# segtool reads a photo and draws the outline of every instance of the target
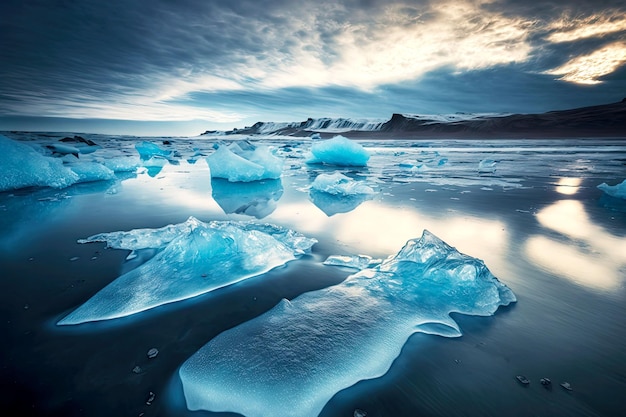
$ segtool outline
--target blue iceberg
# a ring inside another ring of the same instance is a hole
[[[312,157],[306,162],[310,164],[323,164],[339,166],[366,166],[370,156],[368,151],[360,144],[340,135],[327,140],[314,142],[311,148]]]
[[[85,182],[100,181],[111,180],[116,178],[114,171],[99,163],[95,162],[78,162],[67,165],[72,171],[78,175],[78,180],[76,181],[81,183]]]
[[[246,182],[257,181],[265,179],[277,179],[281,176],[284,163],[282,159],[272,154],[270,150],[267,146],[256,146],[244,141],[241,145],[234,143],[229,146],[222,145],[218,147],[216,151],[206,158],[212,178],[221,178],[226,179],[231,182]]]
[[[481,173],[495,173],[496,170],[497,162],[491,159],[484,159],[479,162],[478,168],[478,172]]]
[[[86,322],[112,319],[127,316],[165,304],[187,299],[259,275],[284,264],[309,251],[316,240],[308,238],[292,230],[269,224],[258,224],[245,222],[215,221],[204,223],[191,216],[186,222],[157,229],[143,229],[99,234],[80,241],[78,243],[107,242],[107,247],[137,251],[148,249],[157,250],[156,255],[138,267],[120,276],[59,322],[58,325],[73,325]]]
[[[34,186],[45,186],[55,188],[65,188],[79,181],[79,175],[64,165],[61,159],[43,156],[33,148],[27,145],[0,135],[0,191],[24,188]]]
[[[352,179],[338,172],[330,174],[321,174],[317,176],[311,185],[311,190],[314,190],[335,195],[342,195],[346,196],[351,195],[368,195],[375,194],[375,191],[370,187]]]
[[[617,198],[626,199],[626,179],[619,184],[611,186],[606,183],[602,183],[596,187],[601,190],[605,193],[613,197]]]
[[[156,156],[167,158],[173,154],[171,150],[164,149],[153,143],[146,141],[138,143],[134,145],[139,154],[142,160],[148,160],[153,157]]]
[[[239,413],[248,417],[277,416],[304,417],[317,416],[332,396],[361,380],[379,377],[385,374],[409,337],[416,332],[452,337],[462,335],[458,325],[450,316],[451,312],[483,316],[493,315],[498,307],[517,301],[512,291],[491,274],[482,261],[460,253],[426,230],[420,239],[411,240],[395,255],[390,257],[376,267],[361,270],[338,285],[304,294],[291,301],[284,300],[267,313],[222,333],[210,341],[184,363],[178,371],[188,409]]]

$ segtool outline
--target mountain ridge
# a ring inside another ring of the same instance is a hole
[[[305,137],[317,134],[321,137],[329,137],[340,134],[353,138],[392,139],[460,139],[573,138],[598,137],[609,138],[626,138],[626,98],[620,102],[562,110],[525,114],[484,114],[456,113],[452,115],[415,115],[396,113],[387,121],[376,119],[322,118],[316,119],[310,118],[305,121],[284,123],[258,122],[251,126],[229,131],[207,131],[201,135],[265,135],[275,135],[299,137]]]

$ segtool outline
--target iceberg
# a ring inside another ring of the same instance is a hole
[[[142,160],[148,160],[155,156],[167,158],[172,155],[172,151],[170,150],[163,149],[157,145],[151,142],[143,141],[134,145],[139,154]]]
[[[283,160],[273,155],[267,146],[255,146],[245,141],[241,146],[235,143],[228,146],[223,145],[219,146],[215,152],[206,158],[211,174],[211,178],[221,178],[226,179],[231,182],[246,182],[257,181],[265,179],[277,179],[281,177],[283,166]]]
[[[493,276],[482,261],[460,253],[429,232],[425,230],[421,238],[409,240],[400,251],[373,268],[366,268],[350,276],[341,284],[304,294],[290,301],[284,300],[265,314],[219,334],[183,363],[178,372],[187,406],[190,411],[234,412],[250,417],[275,416],[308,417],[317,416],[329,400],[339,391],[365,379],[377,378],[385,374],[410,336],[416,332],[452,337],[462,335],[458,325],[450,316],[450,312],[483,316],[493,315],[498,308],[516,301],[513,292]]]
[[[368,151],[360,144],[340,135],[338,135],[330,139],[314,142],[311,148],[312,157],[306,162],[310,164],[325,164],[339,166],[366,166],[370,156]]]
[[[317,176],[311,185],[311,189],[314,190],[335,195],[342,195],[346,196],[350,195],[375,194],[375,191],[370,187],[354,180],[338,172],[330,174],[321,174]]]
[[[601,190],[605,193],[613,197],[624,199],[626,199],[626,179],[618,184],[611,186],[606,183],[602,183],[596,187]]]
[[[79,181],[79,175],[64,165],[60,159],[44,156],[28,145],[10,139],[0,134],[0,191],[24,188],[34,186],[45,186],[55,188],[65,188]]]
[[[67,166],[79,176],[77,182],[87,182],[116,179],[114,171],[99,163],[95,162],[80,162],[78,163],[73,163]]]
[[[137,170],[137,168],[141,166],[141,161],[135,155],[134,157],[128,156],[121,156],[105,159],[98,161],[111,170],[115,172],[133,172]]]
[[[205,223],[191,216],[186,222],[157,229],[142,229],[98,234],[78,241],[79,243],[106,242],[107,247],[134,251],[153,250],[156,254],[144,263],[120,276],[68,315],[59,321],[57,325],[73,325],[87,322],[113,319],[131,315],[165,304],[183,300],[203,294],[267,272],[308,252],[316,241],[292,230],[269,224],[258,224],[245,222],[215,221]]]

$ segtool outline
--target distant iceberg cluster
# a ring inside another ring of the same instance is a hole
[[[108,247],[133,251],[154,250],[158,253],[146,262],[119,277],[71,313],[57,323],[60,325],[73,325],[87,322],[113,319],[131,315],[162,305],[194,297],[264,273],[297,258],[310,250],[316,241],[292,230],[269,224],[259,224],[243,222],[215,221],[205,223],[191,216],[186,222],[157,229],[139,229],[126,232],[103,233],[79,241],[79,243],[106,242]]]
[[[192,411],[234,412],[250,417],[277,415],[305,417],[318,415],[329,399],[339,391],[361,380],[379,377],[385,374],[412,333],[419,332],[449,337],[461,336],[461,330],[449,314],[453,312],[464,314],[486,316],[493,315],[498,308],[516,301],[514,293],[491,274],[482,261],[460,253],[427,231],[420,238],[408,241],[400,251],[377,266],[371,267],[369,258],[346,260],[347,267],[366,267],[335,286],[303,294],[291,301],[284,300],[267,313],[222,333],[210,341],[184,363],[179,371],[187,406]]]

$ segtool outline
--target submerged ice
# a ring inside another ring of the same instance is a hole
[[[358,195],[363,194],[368,195],[375,194],[375,191],[370,187],[364,184],[354,180],[338,172],[330,174],[321,174],[317,176],[311,185],[311,190],[314,190],[335,195]]]
[[[309,417],[318,415],[330,398],[339,391],[361,380],[375,378],[385,374],[411,334],[418,332],[454,337],[462,335],[458,326],[450,316],[450,312],[486,316],[494,314],[498,307],[516,301],[512,291],[491,274],[482,261],[460,253],[426,230],[420,239],[409,240],[399,252],[375,267],[361,270],[338,285],[304,294],[291,301],[284,300],[265,314],[222,333],[210,341],[184,363],[179,371],[187,406],[191,410],[235,412],[248,417],[287,415],[294,417]]]
[[[138,267],[120,276],[59,322],[58,325],[70,325],[93,321],[112,319],[130,315],[165,304],[197,296],[251,277],[257,276],[286,263],[307,252],[316,241],[289,229],[269,224],[258,224],[246,222],[216,221],[205,223],[191,216],[186,222],[157,229],[143,229],[99,234],[80,241],[78,243],[107,242],[107,247],[137,251],[148,249],[157,250],[156,255]]]

